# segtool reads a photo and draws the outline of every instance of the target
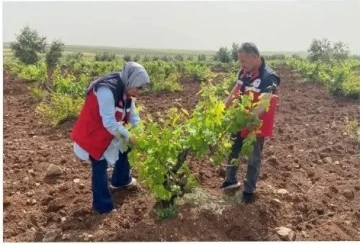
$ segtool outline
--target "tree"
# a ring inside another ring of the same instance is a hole
[[[238,50],[240,46],[237,43],[233,42],[232,45],[232,50],[231,52],[232,58],[235,62],[236,61],[238,60]]]
[[[327,39],[325,38],[321,40],[315,39],[313,40],[308,51],[309,53],[308,59],[311,61],[316,61],[320,60],[326,62],[330,62],[331,52],[332,51],[331,42]]]
[[[97,53],[95,57],[95,61],[112,61],[116,59],[116,58],[115,54],[111,54],[107,52],[103,52],[105,53]]]
[[[140,61],[140,57],[141,56],[137,55],[135,56],[134,57],[134,62],[139,62]]]
[[[46,54],[46,59],[45,57],[47,67],[48,79],[48,83],[50,84],[51,82],[53,73],[55,68],[59,63],[61,56],[62,58],[62,53],[64,44],[59,40],[57,41],[53,41],[48,52]],[[53,87],[56,84],[52,84]]]
[[[175,60],[178,61],[184,61],[184,57],[181,55],[179,54],[175,56]]]
[[[132,59],[131,55],[124,55],[123,60],[126,62],[130,62]]]
[[[227,63],[231,62],[232,58],[231,53],[228,49],[229,48],[223,47],[221,47],[215,55],[214,58],[215,61],[221,61],[219,62]]]
[[[348,45],[340,41],[335,43],[334,42],[333,47],[332,54],[334,59],[337,60],[344,60],[348,58],[350,52],[349,49]]]
[[[49,50],[46,55],[46,62],[48,70],[53,70],[59,62],[61,57],[62,57],[62,53],[64,45],[60,40],[52,42],[52,43]]]
[[[198,61],[206,61],[206,55],[205,54],[202,54],[198,55]]]
[[[314,39],[312,42],[308,51],[309,52],[308,59],[311,61],[317,61],[330,62],[334,60],[343,60],[347,58],[348,58],[349,52],[349,48],[345,43],[341,42],[337,42],[333,44],[327,39],[325,38],[321,40],[319,39]]]
[[[16,36],[16,41],[11,43],[10,47],[13,51],[15,57],[25,64],[34,64],[39,61],[39,53],[43,53],[45,51],[46,41],[46,37],[40,36],[36,30],[31,30],[29,26],[27,26],[21,30],[20,34]]]

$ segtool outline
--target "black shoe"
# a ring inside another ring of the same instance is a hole
[[[220,189],[221,189],[225,190],[238,188],[240,185],[240,183],[236,181],[237,182],[225,182],[227,181],[223,182],[221,186],[220,185]]]
[[[241,197],[241,202],[245,204],[249,204],[253,202],[255,198],[255,197],[254,193],[251,193],[243,192],[242,199]]]

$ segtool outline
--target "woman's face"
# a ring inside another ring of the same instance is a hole
[[[127,95],[131,97],[135,97],[139,95],[141,92],[143,87],[138,87],[136,88],[132,88],[128,89],[126,93],[127,93]]]

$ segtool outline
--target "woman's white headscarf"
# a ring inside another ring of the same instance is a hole
[[[141,87],[150,83],[150,79],[148,74],[143,66],[135,62],[127,62],[124,66],[123,70],[120,73],[120,75],[126,90],[128,89]]]

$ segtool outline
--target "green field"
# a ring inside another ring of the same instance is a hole
[[[69,45],[65,45],[64,51],[65,55],[67,54],[80,52],[89,57],[94,57],[98,53],[102,53],[106,52],[120,56],[128,55],[151,56],[174,56],[178,55],[189,56],[197,56],[200,54],[204,54],[208,57],[212,57],[216,52],[216,50],[196,50],[158,49],[132,48],[105,47],[103,46],[91,46]],[[303,57],[306,56],[306,52],[292,52],[270,51],[265,51],[261,53],[264,55],[283,54],[286,56],[290,56],[294,54],[297,54]],[[4,43],[3,56],[6,57],[11,57],[12,53],[9,43]]]

